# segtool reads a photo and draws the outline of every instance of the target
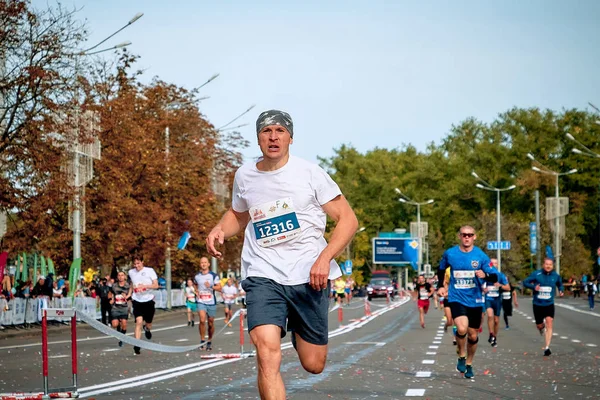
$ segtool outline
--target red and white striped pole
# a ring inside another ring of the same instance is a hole
[[[72,358],[72,364],[73,386],[76,393],[77,390],[77,377],[78,369],[77,342],[76,319],[75,313],[71,318],[71,332],[72,350],[71,354]]]
[[[43,375],[43,388],[44,392],[43,394],[44,398],[48,398],[49,389],[48,386],[48,369],[49,371],[48,362],[48,355],[47,322],[47,310],[43,308],[42,313],[42,353]]]
[[[240,338],[240,342],[241,354],[245,353],[244,352],[244,323],[245,311],[241,310],[239,316],[239,320]]]

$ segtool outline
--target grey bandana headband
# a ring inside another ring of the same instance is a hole
[[[256,128],[257,134],[265,127],[271,125],[278,125],[283,127],[287,129],[293,139],[293,123],[291,117],[288,113],[282,111],[276,110],[268,110],[270,111],[265,111],[260,114],[256,122]]]

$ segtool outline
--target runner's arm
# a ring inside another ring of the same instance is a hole
[[[130,286],[126,296],[126,301],[130,299],[131,299],[133,291],[133,290],[132,286]]]
[[[216,250],[215,241],[222,245],[225,240],[235,235],[244,229],[250,220],[250,215],[248,211],[240,213],[229,208],[223,216],[218,224],[212,229],[207,238],[206,243],[208,252],[213,256],[220,258],[223,254]]]
[[[530,289],[535,290],[535,288],[537,284],[537,282],[534,275],[532,273],[530,276],[526,278],[523,282],[523,286]]]
[[[447,259],[447,254],[448,253],[444,252],[438,268],[438,283],[437,288],[438,290],[444,285],[446,269],[449,265]]]
[[[358,229],[358,221],[354,212],[346,199],[343,195],[339,195],[330,201],[322,205],[323,209],[328,216],[336,222],[336,225],[328,244],[318,258],[324,257],[328,263],[333,259],[341,254],[342,252],[350,242]]]
[[[556,285],[559,291],[560,296],[563,296],[564,292],[564,287],[562,283],[562,279],[559,275],[558,278],[556,281]]]
[[[512,288],[513,290],[512,289],[513,298],[513,302],[515,306],[515,307],[519,307],[518,306],[517,291],[516,288]]]

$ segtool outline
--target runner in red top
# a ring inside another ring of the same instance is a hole
[[[424,316],[428,311],[430,303],[430,297],[433,295],[434,289],[429,283],[425,282],[425,278],[423,275],[419,275],[415,289],[417,297],[417,303],[419,311],[420,323],[422,328],[425,328]]]

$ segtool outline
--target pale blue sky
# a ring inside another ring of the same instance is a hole
[[[295,138],[291,153],[313,161],[319,156],[332,156],[333,148],[347,142],[363,152],[376,147],[392,148],[411,142],[421,151],[432,141],[439,143],[453,125],[470,116],[488,122],[511,107],[586,108],[588,101],[600,103],[600,1],[589,0],[565,1],[540,0],[486,1],[249,1],[63,0],[64,5],[82,7],[81,18],[86,18],[91,35],[90,44],[94,44],[128,21],[136,12],[144,12],[145,16],[108,43],[112,44],[131,39],[130,51],[141,56],[138,67],[146,70],[144,80],[148,81],[154,76],[187,88],[197,87],[218,71],[220,77],[202,89],[203,95],[212,97],[200,103],[202,112],[216,126],[222,125],[255,103],[257,107],[241,121],[250,123],[239,131],[253,144],[243,153],[247,157],[258,155],[253,124],[260,111],[275,108],[287,110],[295,121]],[[43,6],[47,2],[34,0],[34,4]]]

